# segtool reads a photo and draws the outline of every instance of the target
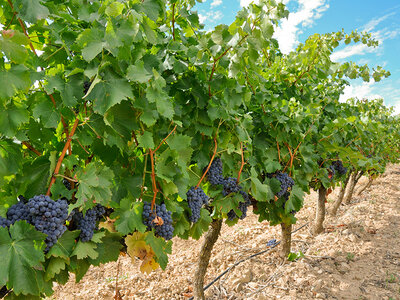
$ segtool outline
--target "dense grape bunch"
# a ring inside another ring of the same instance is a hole
[[[222,162],[220,158],[215,158],[217,159],[214,159],[209,169],[207,174],[208,180],[212,185],[220,185],[224,183],[223,173]]]
[[[295,183],[294,180],[286,173],[280,172],[276,174],[275,178],[279,181],[281,185],[281,188],[280,191],[275,195],[279,198],[288,194]]]
[[[189,207],[191,211],[191,214],[189,218],[190,222],[196,223],[199,220],[201,207],[208,204],[209,197],[208,197],[200,187],[196,188],[195,187],[191,187],[187,193],[186,192]]]
[[[333,167],[335,171],[337,171],[339,175],[343,175],[347,173],[347,168],[343,166],[343,165],[342,161],[338,160],[334,161],[333,160],[331,167]]]
[[[226,196],[232,193],[236,193],[240,191],[241,189],[237,182],[237,179],[233,177],[228,177],[224,179],[223,184],[223,192],[222,190],[223,196]]]
[[[13,224],[18,221],[22,220],[26,220],[29,223],[31,223],[31,216],[29,211],[27,207],[24,202],[20,201],[9,208],[7,212],[7,219]]]
[[[163,203],[160,205],[155,204],[155,210],[151,211],[151,203],[144,202],[143,213],[142,215],[143,219],[143,223],[146,225],[148,230],[155,229],[155,235],[163,238],[166,240],[172,239],[173,235],[174,228],[172,225],[172,219],[171,212],[167,210],[165,204]],[[159,223],[156,217],[163,219],[162,220],[162,224]]]
[[[11,221],[5,218],[1,217],[0,218],[0,227],[4,227],[2,228],[9,227],[11,225]]]
[[[48,196],[43,195],[39,195],[32,198],[27,202],[26,207],[30,215],[30,221],[32,225],[34,225],[37,230],[47,234],[47,237],[45,241],[47,246],[46,251],[56,243],[58,239],[66,230],[65,222],[68,216],[68,204],[66,200],[62,200],[54,201]]]
[[[98,203],[96,206],[86,211],[85,215],[81,212],[75,212],[72,218],[77,225],[77,229],[81,230],[79,238],[82,242],[86,242],[91,240],[93,236],[95,230],[97,229],[96,224],[97,222],[105,212],[105,208]]]
[[[242,213],[240,217],[238,217],[236,213],[233,209],[229,211],[227,215],[228,219],[229,220],[233,220],[236,218],[238,218],[242,220],[247,216],[247,209],[249,205],[250,207],[251,202],[249,197],[247,193],[243,191],[239,191],[239,192],[242,196],[244,200],[244,202],[240,202],[238,206],[238,208],[241,212]]]

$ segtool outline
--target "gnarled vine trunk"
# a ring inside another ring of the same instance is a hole
[[[313,234],[318,234],[324,231],[323,223],[325,218],[325,209],[326,193],[326,189],[322,184],[319,190],[315,218],[312,230]]]
[[[289,224],[281,223],[281,244],[280,253],[281,257],[286,258],[287,258],[291,251],[291,240],[292,224]]]
[[[208,232],[206,233],[205,238],[200,251],[197,268],[195,273],[194,282],[194,299],[199,300],[205,300],[204,291],[204,279],[207,269],[211,255],[211,252],[217,240],[221,230],[222,224],[222,219],[217,220],[213,220],[211,224]]]
[[[370,176],[367,184],[363,187],[357,192],[357,196],[361,195],[362,193],[372,185],[373,180],[372,176]]]
[[[350,179],[353,175],[353,174],[351,171],[346,178],[346,180],[342,183],[340,191],[338,196],[331,209],[330,214],[334,216],[337,214],[338,209],[340,206],[342,202]]]
[[[353,195],[354,189],[358,181],[361,177],[363,173],[363,172],[359,171],[361,172],[355,172],[351,179],[350,180],[350,185],[348,191],[345,196],[344,201],[345,204],[349,204],[351,200]]]

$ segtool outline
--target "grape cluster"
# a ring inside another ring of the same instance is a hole
[[[18,221],[22,220],[26,220],[29,223],[31,223],[31,219],[32,219],[29,211],[27,207],[24,202],[20,201],[9,208],[7,212],[7,219],[13,224]]]
[[[29,222],[38,230],[48,235],[45,241],[47,246],[46,251],[56,243],[58,239],[66,230],[65,222],[68,216],[68,205],[67,201],[63,200],[54,201],[48,196],[42,195],[38,195],[30,199],[26,205],[26,209],[30,216]]]
[[[238,218],[242,220],[247,216],[247,210],[251,203],[249,195],[245,192],[241,190],[239,192],[242,196],[244,200],[244,202],[239,202],[238,208],[241,212],[242,213],[240,217],[238,217],[236,213],[233,209],[229,211],[227,215],[229,221],[230,219],[231,221],[237,218]]]
[[[280,172],[278,172],[275,177],[280,183],[281,187],[280,191],[275,195],[279,198],[283,196],[285,196],[285,198],[288,198],[291,189],[294,185],[295,183],[293,179],[286,173]]]
[[[0,227],[4,227],[2,228],[9,227],[11,225],[11,221],[5,218],[1,217],[0,218]]]
[[[204,191],[200,187],[196,188],[192,186],[186,194],[188,202],[189,207],[191,211],[191,214],[189,218],[190,222],[196,223],[199,220],[201,207],[208,204],[209,197],[206,195]]]
[[[343,165],[342,161],[338,160],[334,161],[333,160],[331,167],[333,167],[334,170],[338,172],[339,175],[343,175],[347,173],[347,168],[343,166]]]
[[[273,246],[277,243],[276,239],[271,239],[273,240],[269,240],[267,243],[267,246]]]
[[[223,192],[222,190],[223,196],[226,196],[232,193],[236,193],[240,191],[241,190],[241,186],[239,186],[237,182],[237,178],[232,177],[228,177],[224,179],[223,184]]]
[[[72,218],[77,225],[77,229],[81,230],[79,238],[82,242],[86,242],[91,240],[93,236],[95,230],[97,229],[96,224],[99,219],[103,216],[105,212],[105,208],[98,203],[96,206],[86,211],[85,215],[81,212],[77,211],[73,214]]]
[[[155,208],[152,212],[151,207],[151,203],[144,202],[143,213],[142,215],[143,219],[143,223],[147,226],[147,230],[155,229],[155,235],[159,236],[167,240],[172,239],[173,235],[174,228],[172,225],[172,221],[171,212],[167,210],[165,204],[163,203],[160,205],[155,204]],[[160,226],[157,222],[156,216],[157,217],[162,219],[162,223]]]
[[[208,178],[208,181],[213,185],[219,185],[224,183],[222,163],[221,159],[219,157],[215,159],[214,159],[211,165],[207,174]]]

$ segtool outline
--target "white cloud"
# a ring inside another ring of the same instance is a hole
[[[389,17],[394,15],[397,13],[395,12],[391,12],[379,18],[375,18],[371,20],[366,24],[362,27],[362,31],[371,31],[375,29],[377,25],[378,25],[383,21]]]
[[[223,18],[223,15],[221,11],[210,11],[204,14],[199,13],[199,19],[200,23],[204,23],[203,24],[207,21],[209,23],[213,23]]]
[[[361,99],[365,98],[369,99],[384,98],[381,94],[377,93],[374,92],[374,86],[375,82],[372,80],[369,82],[363,82],[360,84],[351,84],[350,86],[346,86],[344,90],[344,94],[341,95],[339,101],[344,103],[347,99],[351,98],[355,98]]]
[[[240,0],[240,6],[242,7],[246,7],[252,2],[256,3],[257,4],[260,2],[257,0]]]
[[[326,0],[295,0],[298,1],[299,7],[298,11],[289,14],[288,19],[283,20],[280,26],[276,30],[274,36],[279,41],[280,48],[283,53],[288,53],[294,49],[299,42],[297,37],[303,32],[301,28],[309,27],[313,25],[315,20],[321,18],[323,13],[330,7]]]
[[[213,7],[214,7],[218,6],[222,4],[222,0],[213,0],[210,6]]]
[[[373,48],[363,44],[355,44],[357,45],[352,45],[348,46],[341,50],[334,52],[331,56],[332,61],[338,62],[339,61],[351,56],[356,55],[363,55],[367,53],[369,53],[378,52],[378,48]]]

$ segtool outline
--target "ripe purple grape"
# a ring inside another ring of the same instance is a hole
[[[241,186],[238,185],[237,180],[236,178],[232,177],[228,177],[224,179],[223,184],[223,192],[222,190],[223,196],[226,196],[232,193],[236,193],[240,191],[241,190]]]
[[[155,208],[152,212],[151,207],[151,203],[144,202],[144,204],[142,216],[143,220],[143,224],[147,226],[147,230],[155,229],[155,235],[163,238],[166,240],[172,239],[173,235],[174,228],[172,224],[172,214],[169,210],[168,212],[164,203],[160,204],[162,205],[155,204]],[[156,217],[162,218],[162,225],[157,224]]]
[[[223,174],[222,162],[220,158],[218,157],[214,159],[207,173],[207,177],[209,182],[213,185],[219,185],[223,184],[224,180],[222,173]]]
[[[191,214],[189,218],[190,222],[196,223],[199,220],[200,216],[201,207],[208,204],[209,197],[205,194],[203,190],[199,187],[196,189],[195,187],[191,187],[187,193],[186,192],[188,204],[191,211]]]
[[[58,239],[67,229],[65,225],[68,215],[68,204],[66,200],[62,200],[54,201],[48,196],[42,195],[37,195],[30,199],[29,200],[26,205],[26,210],[29,212],[31,225],[34,225],[37,230],[47,234],[47,237],[45,241],[47,246],[45,251],[47,251],[56,243]]]
[[[96,206],[86,211],[85,215],[81,212],[78,211],[73,214],[72,218],[77,225],[77,229],[81,230],[79,237],[80,241],[87,242],[91,240],[93,236],[94,232],[97,228],[96,224],[97,222],[105,212],[105,208],[98,203]]]

